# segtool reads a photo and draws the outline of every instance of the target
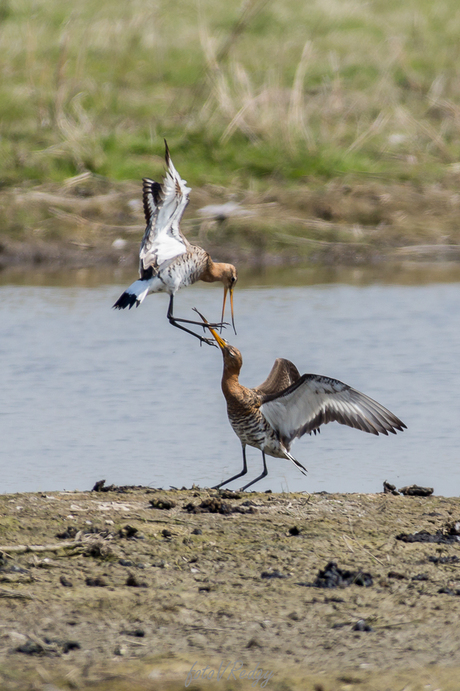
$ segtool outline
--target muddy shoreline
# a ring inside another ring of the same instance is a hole
[[[375,495],[236,493],[200,489],[163,491],[149,488],[114,488],[110,491],[33,493],[0,496],[1,606],[0,687],[6,689],[65,689],[183,689],[188,670],[239,662],[247,673],[256,667],[274,672],[265,688],[321,690],[372,689],[421,688],[457,689],[460,672],[460,541],[460,502],[459,498]],[[251,688],[250,680],[195,679],[188,689]],[[419,534],[413,543],[400,536]]]
[[[349,184],[340,179],[323,182],[315,181],[295,187],[268,187],[261,192],[208,185],[193,190],[181,226],[188,239],[206,248],[217,261],[232,261],[239,266],[271,266],[294,265],[306,262],[319,266],[357,266],[406,261],[443,261],[458,262],[460,258],[460,227],[457,222],[460,203],[455,180],[446,180],[445,186],[353,180]],[[68,179],[64,184],[25,185],[0,191],[2,231],[0,241],[0,270],[12,267],[73,268],[118,266],[136,268],[139,246],[145,228],[140,184],[130,181],[117,183],[89,174]]]

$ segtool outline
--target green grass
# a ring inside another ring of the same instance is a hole
[[[55,0],[1,0],[0,5],[0,185],[9,186],[24,182],[58,182],[87,170],[117,181],[158,174],[162,171],[163,137],[167,137],[176,165],[193,186],[211,183],[238,186],[279,184],[298,185],[311,178],[325,180],[341,176],[370,175],[391,181],[440,182],[460,156],[460,7],[457,0],[371,0],[307,0],[248,0],[242,5],[214,0],[133,0],[128,3],[119,0],[81,1],[74,5]]]

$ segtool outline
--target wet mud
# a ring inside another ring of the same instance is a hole
[[[459,689],[460,674],[460,499],[431,496],[306,494],[237,493],[198,489],[169,491],[135,487],[102,486],[95,491],[0,495],[0,688],[41,691],[68,689],[124,690],[185,688],[202,690],[261,688],[310,691]],[[400,536],[440,536],[436,539],[404,539]]]

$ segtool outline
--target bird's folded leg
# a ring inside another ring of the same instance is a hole
[[[200,340],[200,345],[203,343],[217,347],[215,342],[211,339],[206,338],[183,326],[178,322],[183,322],[197,325],[198,326],[202,326],[202,323],[198,322],[194,322],[180,319],[176,319],[173,315],[173,295],[171,295],[167,314],[167,318],[172,325],[194,336]]]

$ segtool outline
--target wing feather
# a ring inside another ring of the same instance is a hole
[[[268,393],[262,397],[262,404],[260,410],[271,426],[279,433],[280,437],[285,443],[290,444],[294,438],[318,430],[321,425],[334,421],[375,435],[393,433],[406,428],[405,424],[378,402],[338,380],[319,375],[305,374],[283,391],[276,393]]]
[[[179,224],[189,199],[189,194],[191,190],[181,178],[174,166],[169,154],[169,150],[165,141],[166,152],[165,157],[167,169],[162,185],[148,178],[143,179],[143,207],[147,225],[140,249],[140,263],[139,268],[141,279],[150,276],[163,264],[186,252],[190,245],[180,230]]]
[[[254,389],[255,392],[262,395],[268,395],[277,394],[284,390],[294,383],[300,378],[300,374],[296,366],[289,360],[282,358],[277,358],[266,380],[259,386]]]

